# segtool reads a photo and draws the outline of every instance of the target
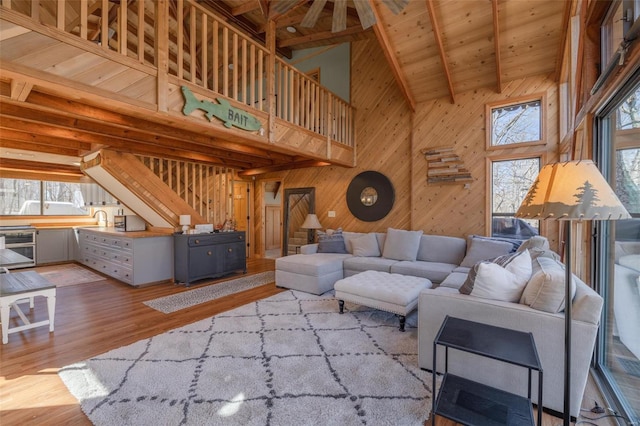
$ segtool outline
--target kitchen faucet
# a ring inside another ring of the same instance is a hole
[[[105,227],[108,223],[108,216],[105,210],[96,210],[93,215],[94,218],[100,214],[104,217],[104,221],[103,219],[102,221]],[[101,220],[98,217],[98,224],[100,225]]]

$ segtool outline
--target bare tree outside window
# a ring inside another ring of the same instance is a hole
[[[520,143],[535,142],[542,140],[542,113],[541,102],[540,99],[511,105],[496,107],[491,109],[491,146],[497,146]]]

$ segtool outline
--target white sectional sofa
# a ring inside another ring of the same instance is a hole
[[[337,280],[368,270],[373,270],[428,278],[434,286],[420,293],[418,303],[419,368],[432,370],[433,341],[446,315],[527,332],[533,333],[544,374],[543,406],[558,413],[563,412],[564,284],[564,268],[557,255],[548,249],[548,243],[544,237],[534,237],[516,251],[526,253],[531,266],[519,300],[500,300],[500,291],[481,291],[478,277],[483,275],[483,270],[500,270],[496,276],[484,273],[484,286],[507,276],[497,265],[514,256],[504,254],[515,251],[512,243],[474,236],[466,239],[446,236],[425,235],[389,229],[387,233],[363,234],[344,232],[344,253],[318,253],[319,244],[303,246],[301,254],[279,258],[276,262],[276,285],[319,294],[331,290]],[[577,417],[587,380],[602,308],[603,298],[574,276],[575,296],[572,301],[573,331],[572,342],[571,415]],[[525,369],[453,350],[449,353],[449,370],[473,380],[526,396],[527,388],[527,374]],[[533,375],[533,401],[537,400],[537,375]],[[438,361],[443,361],[445,356],[438,356]],[[444,370],[441,364],[436,370]]]

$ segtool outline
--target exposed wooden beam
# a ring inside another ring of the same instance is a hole
[[[315,42],[333,39],[335,38],[363,32],[362,26],[358,25],[346,29],[346,30],[337,33],[329,31],[319,32],[314,33],[307,35],[284,40],[278,44],[281,47],[286,47],[295,46],[311,42]]]
[[[444,72],[446,78],[451,99],[451,103],[455,104],[455,94],[452,80],[452,76],[449,67],[443,42],[441,36],[438,20],[435,14],[435,9],[433,5],[433,0],[426,0],[426,3],[433,31]]]
[[[248,0],[247,2],[238,6],[234,7],[231,8],[231,13],[235,16],[241,15],[255,10],[260,9],[260,4],[258,0]]]
[[[388,37],[383,27],[377,7],[373,0],[368,0],[376,20],[376,23],[373,28],[378,41],[383,51],[396,81],[411,110],[415,112],[416,104],[415,100],[410,90],[404,74],[394,53]]]
[[[34,144],[20,140],[15,140],[11,138],[2,140],[2,147],[6,149],[14,149],[59,155],[72,156],[79,156],[77,150],[46,144]],[[0,128],[4,135],[5,130]]]
[[[267,167],[245,170],[238,173],[239,176],[253,176],[272,172],[290,170],[302,168],[317,167],[322,167],[331,165],[331,163],[315,160],[307,160],[298,162]]]
[[[569,30],[571,13],[572,1],[567,1],[564,6],[564,10],[562,23],[560,41],[561,45],[558,51],[558,55],[556,60],[556,64],[555,81],[559,81],[561,77],[562,73],[562,69],[563,59],[565,55],[566,49],[569,43],[567,35]],[[602,5],[608,2],[591,2]]]
[[[12,79],[11,82],[11,94],[10,92],[11,99],[19,101],[25,101],[33,88],[33,84],[29,82],[17,80],[18,79]]]
[[[500,47],[501,46],[500,39],[499,10],[498,12],[498,0],[492,0],[493,27],[494,39],[495,61],[496,70],[496,74],[497,92],[502,94],[502,79]]]
[[[7,170],[29,172],[39,172],[51,174],[70,176],[75,176],[79,177],[83,176],[79,166],[56,164],[12,159],[8,158],[0,158],[0,170]]]

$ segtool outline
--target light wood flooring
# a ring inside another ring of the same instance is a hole
[[[88,418],[83,414],[77,401],[68,391],[57,375],[57,371],[62,367],[163,332],[209,317],[252,301],[267,297],[282,291],[273,284],[266,285],[170,314],[164,314],[146,306],[142,302],[189,289],[169,283],[140,288],[134,288],[112,279],[97,282],[63,287],[58,288],[55,324],[55,332],[50,334],[46,326],[9,335],[9,343],[0,347],[0,422],[1,426],[18,425],[90,425]],[[274,259],[257,259],[248,261],[248,273],[252,274],[274,269]],[[603,406],[602,398],[590,382],[582,407],[592,408],[594,399]],[[46,305],[43,300],[38,301],[32,314],[35,320],[43,319],[46,315]],[[544,413],[542,426],[553,426],[561,424],[561,419]],[[436,424],[449,426],[456,424],[438,417]],[[607,418],[592,423],[600,425],[613,425]],[[237,278],[231,275],[221,281]]]

